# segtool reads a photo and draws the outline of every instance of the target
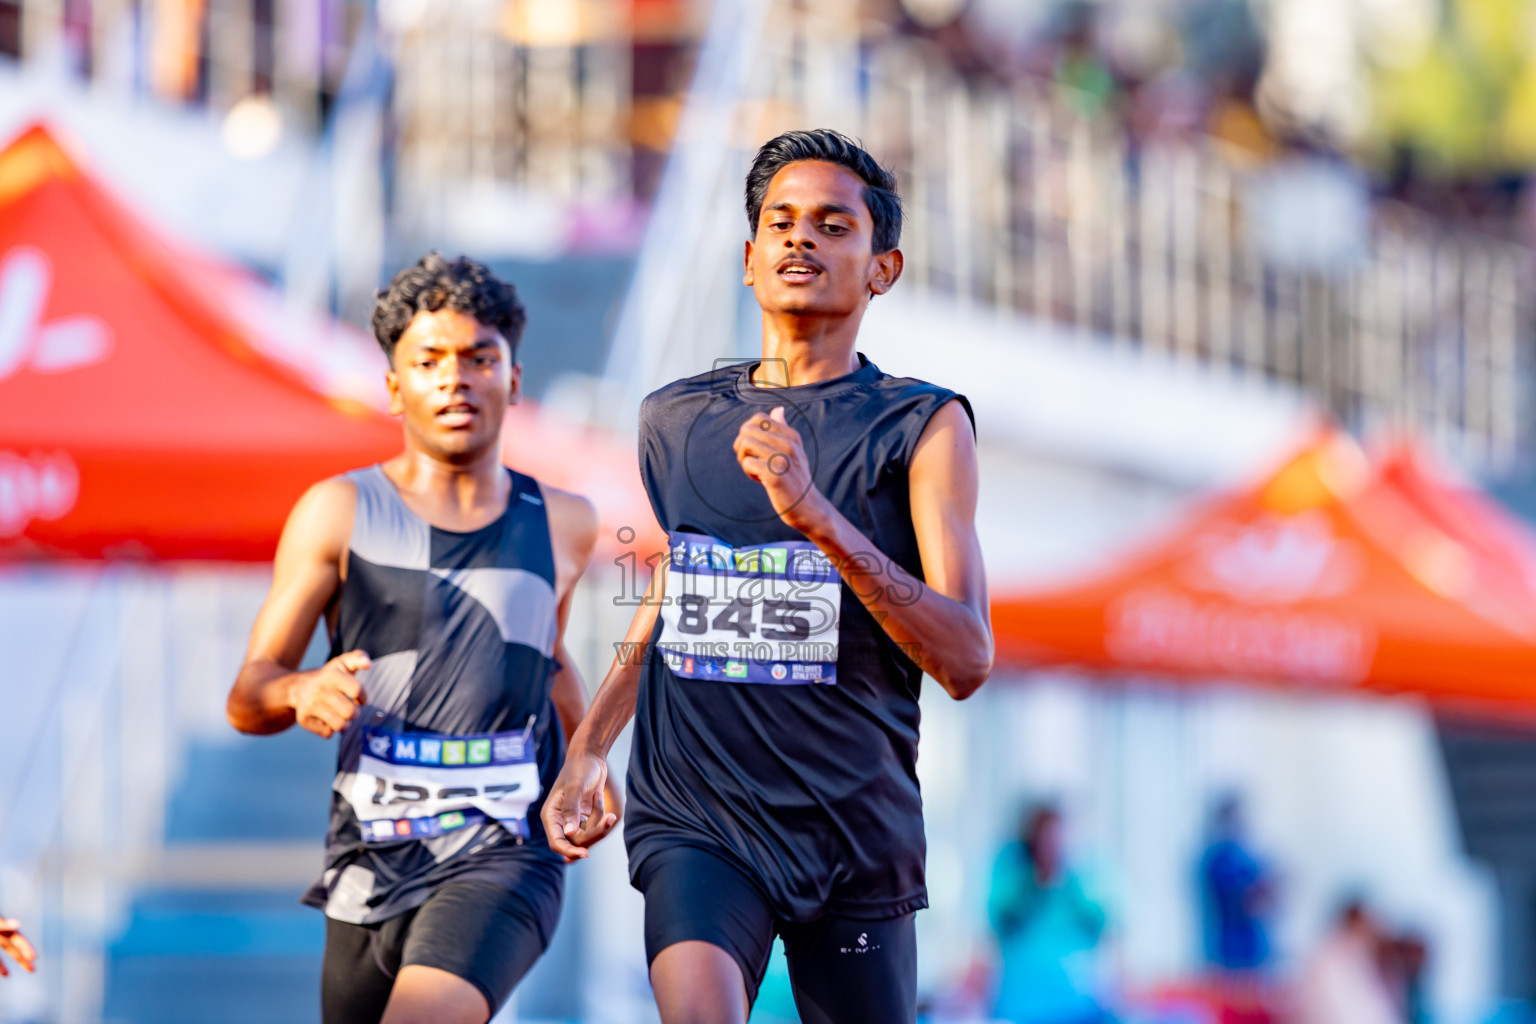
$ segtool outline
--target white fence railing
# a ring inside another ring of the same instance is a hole
[[[624,6],[611,0],[570,5],[569,18],[607,19],[606,32],[578,23],[569,37],[539,26],[561,5],[458,0],[453,3],[395,5],[408,13],[385,19],[395,71],[392,117],[395,131],[396,231],[405,238],[475,237],[475,222],[491,217],[512,232],[528,226],[535,235],[562,204],[602,205],[631,197],[629,116],[631,91],[630,48]]]
[[[1530,250],[1504,240],[1448,231],[1423,214],[1371,205],[1362,183],[1340,164],[1308,156],[1243,170],[1206,139],[1183,139],[1132,148],[1114,118],[1086,118],[1060,89],[1042,84],[978,87],[963,82],[930,59],[905,40],[872,55],[856,130],[899,168],[912,212],[906,252],[911,284],[979,303],[993,303],[1073,325],[1082,333],[1230,372],[1294,383],[1352,428],[1413,425],[1473,464],[1507,464],[1529,440],[1530,419],[1519,383],[1533,323]],[[1287,216],[1335,218],[1329,225],[1285,224]],[[1295,253],[1321,234],[1331,251]]]

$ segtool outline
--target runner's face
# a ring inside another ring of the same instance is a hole
[[[467,314],[448,310],[418,312],[396,344],[392,369],[386,374],[392,413],[402,416],[407,434],[428,451],[451,461],[479,455],[498,444],[506,406],[517,400],[522,368],[511,360],[509,345],[499,332]]]
[[[864,182],[845,167],[822,161],[802,161],[786,165],[769,181],[754,240],[746,244],[744,283],[751,286],[763,310],[802,315],[848,316],[860,310],[872,294],[885,294],[900,275],[902,259],[899,249],[877,255],[872,251],[873,221],[863,196]]]

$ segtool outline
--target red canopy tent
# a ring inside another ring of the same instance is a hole
[[[1000,660],[1020,665],[1070,664],[1110,673],[1303,684],[1317,688],[1415,692],[1448,704],[1529,709],[1536,701],[1536,596],[1514,552],[1536,549],[1523,530],[1484,501],[1458,495],[1401,450],[1374,468],[1351,440],[1332,432],[1321,435],[1259,483],[1210,499],[1173,532],[1129,555],[1115,569],[1066,586],[999,594],[992,607]]]
[[[290,507],[306,487],[324,477],[389,456],[401,448],[399,425],[381,412],[383,360],[371,338],[285,309],[275,294],[248,275],[162,238],[94,180],[46,129],[37,125],[0,151],[0,557],[153,557],[237,560],[269,560]],[[593,495],[603,521],[605,549],[629,543],[663,549],[640,486],[632,446],[546,417],[525,406],[508,419],[505,450],[514,463],[553,484]]]
[[[378,459],[399,447],[398,425],[354,399],[327,399],[296,374],[262,355],[258,331],[228,303],[230,274],[162,239],[92,179],[43,127],[32,127],[0,153],[0,542],[11,557],[35,554],[95,557],[123,554],[245,560],[270,559],[286,513],[306,486],[330,474]]]

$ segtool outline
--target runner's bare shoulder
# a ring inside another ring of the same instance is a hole
[[[552,544],[557,553],[557,559],[568,570],[561,573],[562,579],[569,578],[572,583],[585,568],[595,545],[599,522],[596,506],[585,496],[540,482],[540,486],[545,502]]]
[[[320,560],[340,563],[349,545],[355,513],[357,491],[355,483],[345,477],[337,476],[315,483],[298,499],[289,515],[279,546],[278,560],[291,556],[306,560]]]
[[[595,506],[591,500],[582,495],[541,482],[540,484],[552,530],[558,530],[563,535],[575,540],[583,538],[595,538],[598,525],[598,516]]]

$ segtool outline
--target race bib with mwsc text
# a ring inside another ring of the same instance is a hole
[[[541,790],[530,721],[524,730],[490,734],[446,735],[368,727],[365,732],[357,771],[338,778],[338,786],[357,814],[364,842],[375,843],[430,838],[494,819],[517,838],[528,839],[527,810]]]

